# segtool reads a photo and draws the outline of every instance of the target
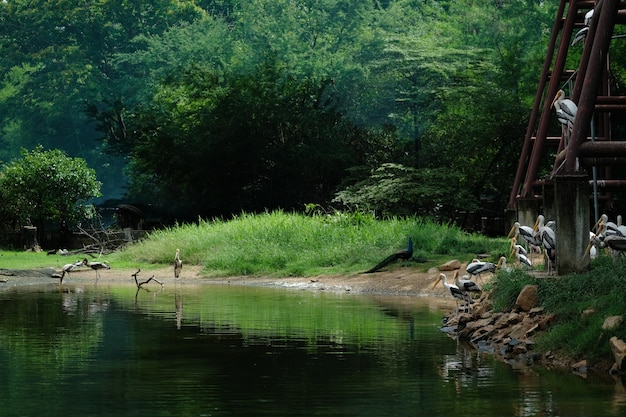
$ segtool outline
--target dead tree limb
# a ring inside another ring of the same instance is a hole
[[[132,275],[134,279],[138,289],[142,287],[143,285],[148,283],[153,280],[159,284],[163,287],[164,283],[156,279],[154,275],[147,280],[142,282],[139,282],[137,276],[141,271],[138,267],[138,271]]]

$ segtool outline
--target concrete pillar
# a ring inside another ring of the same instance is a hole
[[[544,183],[542,188],[543,198],[543,206],[541,214],[543,214],[546,222],[552,220],[556,220],[555,203],[555,185],[553,181]]]
[[[540,204],[540,200],[536,199],[518,199],[517,204],[517,221],[522,225],[533,227],[536,221],[537,217],[539,213]]]
[[[588,271],[590,262],[589,257],[584,255],[589,239],[589,232],[590,228],[589,219],[590,212],[589,203],[590,187],[587,173],[576,173],[555,176],[554,187],[554,203],[556,226],[556,271],[558,275],[564,275],[572,273],[582,273]]]

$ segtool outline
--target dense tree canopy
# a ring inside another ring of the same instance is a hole
[[[89,200],[100,195],[101,183],[97,181],[95,171],[87,166],[83,159],[67,157],[61,150],[44,151],[42,147],[38,147],[31,152],[22,150],[22,158],[5,165],[0,173],[0,218],[5,226],[13,225],[15,229],[22,225],[36,225],[42,234],[46,221],[52,221],[63,227],[68,227],[74,222],[93,216],[93,206],[86,204]]]
[[[357,0],[232,0],[88,1],[84,2],[12,0],[0,3],[0,115],[0,161],[16,159],[21,148],[34,149],[39,143],[86,159],[102,179],[104,199],[124,197],[129,201],[163,204],[190,218],[278,208],[304,209],[305,203],[334,204],[372,208],[386,214],[421,213],[449,217],[458,209],[482,209],[487,201],[506,202],[555,11],[555,2],[513,0],[508,2],[477,1],[397,0],[364,2]]]

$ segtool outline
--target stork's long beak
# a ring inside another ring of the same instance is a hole
[[[503,260],[502,258],[504,257],[500,257],[496,266],[496,271],[500,269],[502,265],[502,260]]]
[[[538,231],[539,224],[539,220],[537,219],[533,227],[533,230],[534,232]]]
[[[516,229],[515,224],[511,229],[507,236],[507,238],[510,238],[514,236],[515,234]]]
[[[441,280],[441,276],[439,276],[435,282],[432,288],[433,290]]]
[[[513,252],[513,250],[516,244],[516,239],[514,236],[513,238],[511,238],[510,248]]]
[[[593,240],[592,242],[591,238],[586,248],[585,252],[585,256],[589,254],[590,252],[590,250],[593,245]]]
[[[454,271],[454,275],[453,278],[455,281],[458,276],[458,269]]]
[[[559,91],[554,98],[551,104],[550,108],[553,108],[554,106],[554,105],[559,98],[561,94],[561,92]]]
[[[602,223],[602,218],[600,218],[594,225],[592,229],[592,231],[596,231],[596,233],[598,229]]]

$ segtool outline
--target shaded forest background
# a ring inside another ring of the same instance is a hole
[[[182,221],[281,208],[302,211],[308,206],[373,210],[380,215],[419,214],[450,221],[462,210],[501,215],[507,202],[556,11],[559,1],[417,0],[321,0],[75,1],[7,0],[0,3],[0,163],[19,158],[21,149],[60,149],[72,157],[84,158],[103,184],[99,205],[126,203],[158,206],[171,219]]]

